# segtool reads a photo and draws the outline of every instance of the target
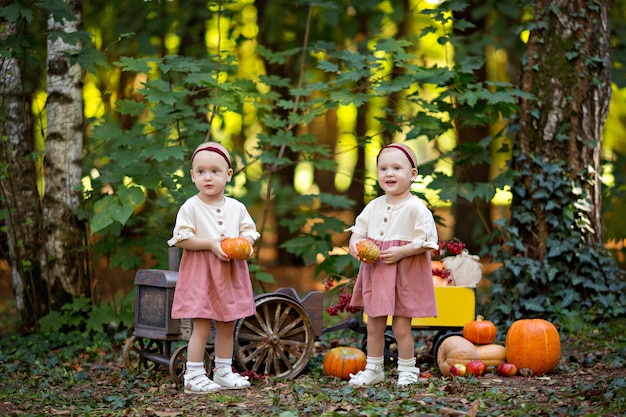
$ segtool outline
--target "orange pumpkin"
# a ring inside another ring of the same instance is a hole
[[[246,238],[240,237],[236,237],[232,238],[227,238],[221,241],[221,247],[225,254],[231,259],[238,259],[243,260],[247,259],[250,255],[251,251],[251,246],[249,242]]]
[[[432,277],[433,281],[433,285],[436,287],[450,286],[450,284],[448,281],[441,277],[437,275],[433,275]]]
[[[440,270],[445,270],[446,268],[442,261],[435,260],[431,260],[431,268],[433,271]]]
[[[467,365],[470,361],[479,359],[477,350],[475,345],[463,337],[454,335],[456,336],[449,336],[442,341],[441,344],[437,350],[437,365],[443,376],[449,376],[451,367],[457,364]]]
[[[446,271],[445,265],[441,261],[435,260],[431,260],[431,269],[433,273],[432,275],[433,283],[435,287],[447,286],[451,285],[449,281],[443,277],[437,274],[437,272],[442,271]]]
[[[479,314],[474,321],[471,321],[465,324],[463,328],[463,336],[474,344],[480,345],[493,343],[496,339],[497,329],[493,322],[486,320]]]
[[[523,319],[515,321],[508,330],[505,341],[507,362],[514,364],[518,370],[525,368],[531,369],[534,374],[539,375],[547,373],[551,371],[557,366],[560,359],[561,352],[560,337],[557,329],[553,324],[543,319],[535,318],[533,319]]]
[[[366,354],[360,349],[353,347],[335,347],[328,352],[325,356],[322,365],[324,375],[337,377],[343,380],[347,380],[350,378],[350,374],[355,374],[360,371],[365,369],[366,363]]]
[[[376,244],[370,240],[365,239],[358,242],[356,247],[359,257],[362,262],[371,264],[375,263],[378,259],[380,255],[380,250]]]

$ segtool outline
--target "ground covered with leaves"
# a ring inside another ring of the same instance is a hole
[[[359,389],[350,387],[342,380],[322,375],[321,364],[324,354],[331,345],[351,341],[337,336],[319,341],[303,373],[295,379],[255,378],[250,389],[199,396],[183,394],[181,387],[172,381],[166,368],[162,366],[138,372],[125,369],[122,351],[127,332],[101,337],[91,337],[78,333],[50,335],[6,336],[0,342],[1,383],[0,398],[0,415],[15,416],[189,416],[403,416],[407,415],[468,416],[626,416],[626,319],[600,326],[578,335],[562,335],[562,357],[557,369],[548,375],[504,377],[489,373],[482,377],[442,377],[429,353],[429,335],[423,332],[416,336],[419,361],[423,374],[418,384],[400,389],[395,386],[396,374],[394,369],[386,369],[386,382],[373,388]]]

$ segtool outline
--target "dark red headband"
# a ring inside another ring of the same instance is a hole
[[[378,163],[378,158],[381,152],[385,149],[389,148],[393,148],[401,150],[406,156],[410,162],[412,168],[416,168],[416,167],[415,163],[407,150],[403,147],[398,145],[392,144],[391,144],[383,147],[382,147],[377,156],[377,161]]]
[[[232,168],[231,163],[227,155],[220,149],[216,147],[210,146],[206,146],[206,147],[198,149],[194,152],[191,159],[191,163],[193,163],[193,161],[197,153],[201,151],[208,151],[215,152],[222,156],[224,158],[228,165],[229,169],[231,169]]]

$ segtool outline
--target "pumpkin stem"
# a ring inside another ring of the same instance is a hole
[[[477,315],[476,317],[476,321],[480,321],[484,320],[484,317],[481,315]]]

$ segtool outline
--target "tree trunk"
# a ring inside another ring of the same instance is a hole
[[[80,45],[65,42],[62,36],[56,37],[50,36],[48,40],[47,99],[46,109],[47,113],[46,149],[44,161],[46,178],[45,193],[43,204],[45,237],[45,255],[41,261],[54,297],[53,305],[61,305],[75,297],[88,295],[86,243],[84,224],[78,220],[74,212],[79,206],[81,199],[80,191],[82,171],[81,167],[83,138],[82,70],[78,64],[71,65],[65,53],[80,50]],[[69,8],[76,17],[73,21],[64,20],[57,22],[52,17],[47,21],[50,35],[61,32],[70,33],[77,32],[81,17],[80,1],[65,0]]]
[[[34,142],[30,126],[28,100],[24,94],[20,61],[17,56],[0,59],[0,105],[6,115],[0,126],[0,163],[3,168],[0,178],[0,206],[7,213],[3,220],[6,230],[7,242],[16,307],[25,327],[30,328],[37,320],[45,306],[47,297],[39,297],[38,293],[47,286],[41,282],[38,261],[43,240],[40,227],[42,218],[40,199],[37,189],[37,172],[35,162]],[[1,36],[5,38],[18,36],[16,23],[5,23]]]
[[[454,235],[466,244],[470,253],[480,253],[480,238],[486,235],[489,231],[490,208],[491,203],[482,199],[471,201],[459,196],[453,206],[455,222],[454,227]],[[473,53],[480,53],[480,57],[484,59],[484,40],[475,38],[486,35],[488,26],[484,16],[478,20],[473,18],[472,7],[454,13],[456,18],[463,19],[473,23],[475,27],[462,30],[455,29],[456,36],[463,40],[460,47],[456,48],[455,55],[457,59]],[[456,165],[454,173],[460,186],[463,183],[472,184],[489,182],[490,163],[483,163],[477,164],[465,163],[460,165]],[[467,126],[462,119],[455,122],[458,147],[468,144],[476,145],[491,133],[489,125]],[[474,71],[477,83],[484,83],[487,79],[486,64]],[[479,51],[475,51],[475,45],[480,45]]]
[[[589,246],[603,244],[601,217],[601,186],[600,182],[602,135],[611,96],[610,75],[610,42],[608,16],[609,1],[559,0],[537,0],[535,8],[535,22],[527,44],[526,59],[522,69],[521,89],[534,95],[534,100],[523,100],[519,131],[516,143],[517,149],[524,158],[518,159],[514,168],[521,172],[530,168],[530,174],[522,178],[522,183],[514,186],[525,187],[527,197],[532,193],[530,185],[534,175],[543,175],[527,165],[529,160],[534,156],[541,156],[544,161],[563,160],[569,177],[573,182],[582,175],[589,180],[581,182],[582,191],[588,193],[591,209],[576,207],[576,216],[587,222],[589,226],[580,230]],[[536,227],[532,231],[526,230],[523,238],[527,251],[526,256],[533,259],[543,260],[548,248],[546,242],[552,226],[547,223],[541,209],[535,204]]]

